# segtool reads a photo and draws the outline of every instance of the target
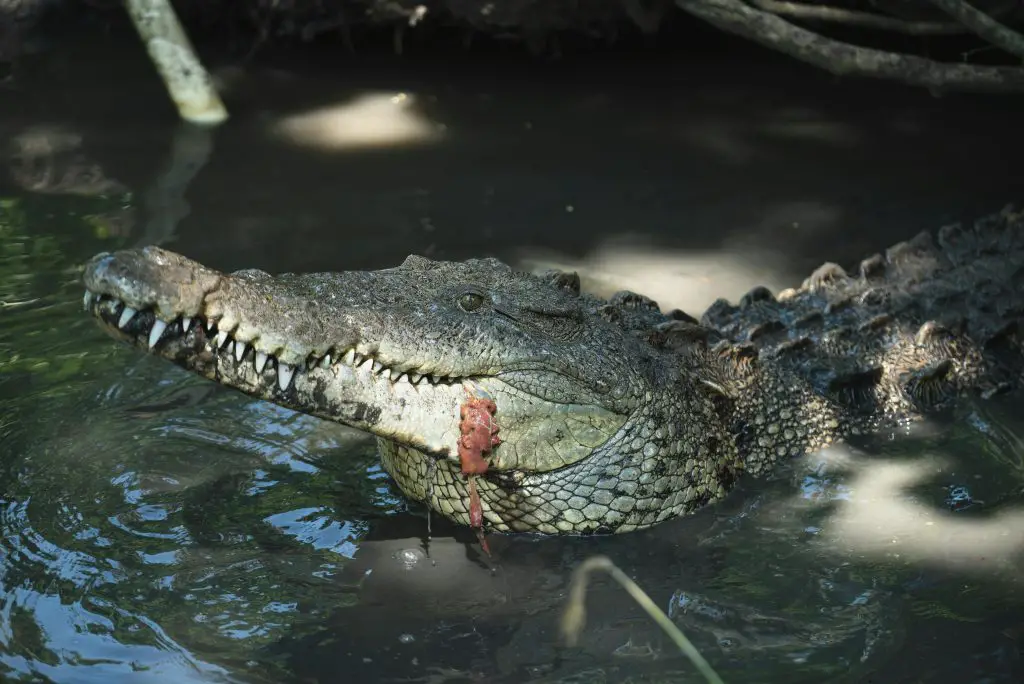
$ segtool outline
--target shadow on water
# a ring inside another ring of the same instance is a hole
[[[1019,100],[931,99],[879,84],[839,83],[769,59],[756,67],[723,60],[712,66],[601,63],[600,75],[571,62],[548,66],[543,84],[523,69],[438,61],[410,69],[365,57],[355,75],[345,61],[313,67],[287,55],[249,69],[219,68],[235,118],[209,139],[176,126],[143,62],[126,59],[124,49],[85,44],[37,68],[48,75],[0,119],[9,162],[0,223],[0,671],[8,681],[88,682],[132,675],[131,681],[695,681],[691,667],[616,586],[598,579],[590,589],[588,626],[577,649],[562,648],[556,632],[572,569],[591,554],[607,554],[650,593],[728,681],[1016,681],[1021,673],[1024,461],[1018,401],[965,406],[951,419],[795,461],[764,481],[743,483],[725,502],[690,517],[617,538],[551,539],[492,537],[493,559],[481,558],[473,536],[434,520],[429,540],[424,512],[405,502],[379,467],[371,440],[352,431],[236,395],[107,341],[81,313],[77,266],[97,250],[157,242],[219,267],[283,271],[394,266],[411,251],[449,259],[492,254],[521,264],[574,266],[598,291],[629,287],[695,312],[719,295],[735,298],[752,285],[789,286],[825,258],[847,264],[917,232],[1020,200]]]

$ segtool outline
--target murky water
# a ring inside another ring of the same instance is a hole
[[[98,250],[155,242],[223,268],[258,267],[273,271],[386,266],[414,251],[449,258],[494,254],[521,263],[577,266],[595,290],[631,287],[695,312],[719,295],[735,297],[754,284],[790,285],[824,258],[848,263],[926,228],[1021,200],[1019,101],[930,98],[877,85],[837,84],[783,64],[764,63],[755,83],[741,65],[722,63],[712,77],[674,64],[641,73],[608,65],[599,77],[568,65],[549,69],[544,86],[519,71],[497,80],[484,66],[407,68],[364,63],[356,76],[281,60],[263,68],[219,70],[236,118],[212,137],[176,126],[146,69],[123,55],[72,48],[68,57],[36,67],[46,76],[20,93],[0,95],[9,174],[0,206],[0,673],[6,681],[265,681],[544,682],[699,681],[691,666],[619,588],[600,578],[590,585],[587,626],[578,648],[564,648],[557,631],[572,570],[594,553],[610,556],[664,608],[728,682],[855,681],[1018,682],[1024,626],[1024,431],[1019,398],[964,407],[945,420],[793,462],[764,482],[745,482],[728,500],[695,516],[618,538],[552,539],[492,537],[492,560],[481,558],[472,535],[434,521],[430,539],[422,510],[410,508],[380,469],[370,441],[357,433],[236,395],[109,341],[81,311],[77,266]]]

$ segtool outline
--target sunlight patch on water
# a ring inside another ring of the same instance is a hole
[[[830,522],[830,534],[837,546],[945,567],[965,572],[990,574],[994,571],[1008,571],[1014,575],[1019,571],[1019,559],[1024,550],[1024,509],[1018,507],[998,512],[987,518],[965,517],[914,500],[907,492],[947,468],[949,462],[935,457],[923,457],[910,462],[888,462],[850,463],[854,474],[848,485],[853,494],[833,515]]]
[[[436,142],[444,136],[444,127],[431,121],[416,110],[416,96],[405,93],[367,93],[349,102],[285,117],[274,125],[274,132],[285,139],[299,145],[335,151],[373,147],[377,148],[416,145]]]
[[[782,265],[767,255],[751,252],[718,250],[705,252],[695,251],[678,252],[655,246],[638,246],[634,243],[630,245],[607,244],[596,248],[580,261],[557,255],[527,255],[520,260],[524,267],[535,272],[551,269],[576,272],[580,275],[582,288],[601,297],[608,297],[620,289],[641,293],[656,301],[664,311],[678,308],[698,317],[718,296],[735,300],[757,285],[763,285],[777,291],[792,284],[780,275]]]
[[[763,286],[776,293],[786,288],[799,286],[808,273],[793,273],[789,267],[791,255],[777,248],[789,235],[796,239],[838,224],[842,219],[841,210],[812,199],[767,204],[755,217],[729,219],[723,216],[718,231],[728,235],[734,229],[741,235],[770,237],[742,240],[721,239],[715,249],[673,250],[652,242],[642,233],[624,232],[599,244],[580,260],[566,255],[524,248],[519,251],[519,264],[524,268],[536,272],[552,269],[578,272],[583,289],[602,297],[608,297],[618,290],[628,290],[644,294],[657,302],[664,311],[677,308],[697,317],[719,297],[735,302],[754,287]],[[680,229],[704,233],[717,230],[714,226],[700,225],[712,219],[698,216],[690,227],[681,218]]]
[[[838,445],[794,462],[796,489],[788,501],[778,500],[772,507],[772,515],[779,518],[814,518],[804,531],[816,536],[841,558],[865,556],[901,565],[911,564],[1003,581],[1019,582],[1019,563],[1024,551],[1024,509],[1020,505],[1020,491],[1024,491],[1024,455],[1013,418],[1014,406],[1004,407],[997,403],[974,411],[953,424],[943,425],[930,421],[888,442],[892,447],[870,456],[848,445]],[[982,412],[997,414],[1008,411],[1010,425]]]

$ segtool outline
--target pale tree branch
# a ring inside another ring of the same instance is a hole
[[[768,12],[782,16],[787,16],[803,20],[838,23],[912,35],[952,35],[963,34],[969,30],[959,23],[928,21],[910,21],[868,12],[800,2],[784,2],[776,0],[748,0],[749,4]]]
[[[945,12],[971,30],[979,37],[995,46],[1013,55],[1024,58],[1024,37],[977,9],[962,0],[927,0],[933,5]]]
[[[943,63],[920,57],[861,47],[828,38],[794,25],[771,13],[746,5],[740,0],[676,0],[677,7],[729,33],[741,36],[837,75],[852,75],[901,81],[909,84],[928,87],[934,91],[950,90],[984,92],[1024,91],[1024,69],[1015,67]]]

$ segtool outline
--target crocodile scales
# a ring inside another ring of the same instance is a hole
[[[856,434],[900,426],[953,405],[965,395],[987,396],[1019,388],[1024,374],[1021,323],[1024,316],[1024,215],[1009,208],[966,227],[955,225],[915,237],[863,261],[853,274],[830,262],[817,269],[801,286],[777,294],[756,287],[735,305],[720,299],[698,321],[680,311],[662,312],[654,301],[625,291],[604,300],[581,292],[579,278],[571,273],[523,274],[492,258],[445,263],[411,255],[396,269],[271,276],[256,269],[223,274],[173,252],[151,247],[96,255],[84,268],[85,306],[109,333],[240,392],[377,435],[383,465],[404,493],[454,521],[494,530],[551,534],[629,532],[696,510],[725,496],[742,473],[763,474],[782,458],[808,453]],[[473,452],[479,465],[467,476],[465,451]]]

